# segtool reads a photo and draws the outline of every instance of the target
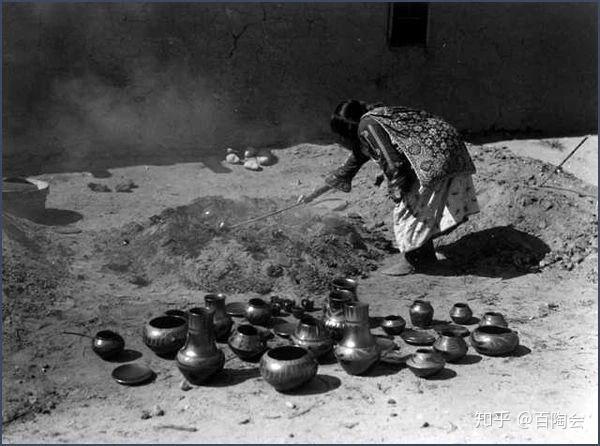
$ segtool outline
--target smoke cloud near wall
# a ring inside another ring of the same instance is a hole
[[[422,108],[441,115],[461,130],[472,133],[498,131],[556,136],[596,130],[597,86],[596,4],[453,4],[431,3],[427,47],[389,48],[386,41],[387,3],[214,4],[204,3],[4,3],[3,8],[3,157],[5,174],[81,170],[139,164],[186,162],[221,156],[226,147],[269,146],[276,148],[300,142],[324,141],[331,137],[327,120],[338,101],[349,98]]]

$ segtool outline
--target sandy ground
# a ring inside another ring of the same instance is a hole
[[[158,282],[140,288],[103,268],[104,260],[96,254],[97,231],[116,231],[126,223],[144,220],[170,207],[186,205],[199,196],[214,195],[237,199],[243,196],[288,198],[307,192],[319,183],[324,174],[343,160],[346,154],[336,146],[301,145],[276,151],[279,162],[257,173],[215,162],[111,168],[109,178],[99,179],[86,172],[40,175],[52,185],[46,206],[58,210],[61,221],[39,227],[59,253],[63,251],[69,277],[78,278],[59,285],[51,300],[4,312],[3,406],[4,410],[3,441],[8,443],[87,442],[143,443],[294,442],[304,443],[427,442],[597,442],[597,285],[588,272],[596,276],[597,254],[587,255],[572,271],[556,268],[505,277],[473,273],[456,275],[417,274],[398,279],[375,273],[360,281],[359,297],[370,304],[372,315],[400,314],[408,320],[408,307],[415,298],[424,294],[432,301],[437,317],[444,319],[453,302],[466,300],[477,315],[489,310],[503,311],[523,344],[514,356],[503,358],[481,357],[471,349],[465,362],[449,365],[441,375],[425,380],[416,377],[406,368],[381,364],[364,377],[347,376],[336,363],[320,364],[318,377],[295,394],[279,394],[260,378],[254,365],[232,360],[223,379],[188,391],[180,390],[181,376],[173,362],[158,358],[143,344],[140,333],[145,320],[169,308],[184,308],[200,303],[203,294],[173,283],[169,288]],[[145,386],[123,388],[109,377],[116,364],[102,361],[90,351],[87,339],[62,335],[61,330],[92,331],[101,327],[117,329],[125,338],[129,349],[157,372],[157,380]],[[358,213],[370,224],[383,220],[390,227],[389,205],[383,205],[383,191],[372,186],[373,165],[357,176],[352,194],[336,194],[350,204],[341,214]],[[534,155],[562,159],[573,145],[573,140],[558,140],[565,150],[546,142],[502,142],[493,145],[531,156],[530,147],[544,148]],[[90,181],[114,186],[126,178],[140,186],[131,193],[94,193],[86,187]],[[560,173],[560,185],[597,194],[597,189]],[[577,198],[596,222],[596,198]],[[486,180],[475,178],[482,205],[490,198]],[[142,419],[142,412],[159,404],[165,415]],[[476,147],[480,162],[489,162],[485,150]],[[402,354],[415,350],[397,338]],[[248,299],[248,295],[230,295],[229,301]],[[524,166],[532,163],[526,158],[518,159]],[[591,176],[582,178],[596,185]]]

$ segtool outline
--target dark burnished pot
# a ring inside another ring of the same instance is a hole
[[[216,346],[213,322],[214,310],[202,307],[189,309],[188,332],[185,344],[178,352],[176,359],[177,365],[180,371],[191,384],[197,385],[201,384],[223,368],[225,358],[223,352]]]
[[[233,323],[232,319],[226,314],[225,305],[226,296],[223,294],[207,294],[204,298],[206,307],[214,310],[214,315],[213,322],[215,331],[215,335],[217,342],[227,342]]]
[[[471,344],[478,353],[489,356],[501,356],[506,355],[514,351],[519,344],[519,340],[517,332],[511,330],[505,327],[495,326],[483,326],[476,329],[472,332],[470,338]]]
[[[427,327],[431,325],[433,318],[434,311],[432,306],[429,301],[421,300],[415,300],[411,306],[409,311],[411,322],[413,326],[422,327]]]
[[[417,377],[428,377],[434,375],[442,370],[445,365],[445,361],[442,355],[432,349],[419,349],[413,354],[412,354],[406,362],[406,364]]]
[[[259,368],[261,376],[266,381],[278,391],[288,391],[296,388],[311,380],[317,374],[318,364],[312,353],[303,348],[295,346],[283,346],[269,350],[261,357]]]
[[[406,321],[400,316],[393,315],[389,315],[384,317],[381,323],[382,329],[389,335],[395,336],[400,334],[404,329],[406,325]]]
[[[184,345],[187,334],[187,323],[186,319],[176,316],[162,316],[151,319],[144,327],[143,334],[143,341],[153,352],[162,357],[171,357],[175,355],[180,348]]]
[[[345,304],[353,301],[353,294],[346,290],[336,291],[331,292],[324,312],[325,316],[325,325],[331,337],[336,341],[342,340],[343,332],[345,324],[344,311],[344,306]]]
[[[271,309],[271,305],[262,299],[258,298],[253,298],[249,300],[248,305],[246,311],[246,318],[250,323],[254,325],[267,326],[271,319],[272,314]]]
[[[304,316],[299,322],[294,332],[291,337],[291,340],[294,345],[307,349],[317,358],[318,358],[332,350],[333,342],[323,322],[311,316]]]
[[[352,300],[357,300],[357,288],[358,284],[356,280],[345,277],[337,277],[332,280],[331,285],[332,290],[336,291],[345,290],[351,292],[355,298]]]
[[[92,348],[95,353],[103,359],[111,359],[116,357],[123,352],[125,344],[124,340],[118,333],[108,330],[104,330],[97,333],[92,340]]]
[[[265,340],[254,326],[248,324],[244,324],[237,327],[229,338],[228,344],[231,349],[237,356],[243,360],[251,361],[256,360],[260,357],[267,348]]]
[[[505,318],[501,313],[497,312],[486,312],[483,316],[481,320],[479,325],[483,327],[484,326],[491,326],[508,327],[508,324]]]
[[[469,306],[465,303],[455,303],[449,313],[450,317],[452,321],[458,324],[468,324],[471,320],[473,316],[473,313]]]
[[[344,335],[342,339],[335,348],[334,352],[337,359],[344,370],[349,374],[354,375],[358,375],[366,372],[379,360],[381,352],[380,347],[375,338],[370,332],[369,327],[369,319],[368,304],[357,302],[352,302],[344,304],[344,314],[345,322]]]
[[[441,331],[440,335],[433,345],[433,348],[442,355],[447,362],[454,362],[459,360],[466,355],[468,348],[463,336],[460,335],[451,330],[446,329]]]

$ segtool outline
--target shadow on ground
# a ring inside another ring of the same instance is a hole
[[[444,254],[448,260],[440,262],[440,265],[422,272],[439,275],[452,276],[468,274],[486,277],[509,279],[530,273],[536,270],[540,261],[550,252],[550,247],[543,241],[537,237],[518,230],[510,226],[503,226],[488,229],[469,234],[450,244],[436,247],[438,251]]]

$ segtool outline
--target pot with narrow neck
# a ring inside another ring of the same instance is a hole
[[[375,337],[370,333],[369,326],[369,308],[368,304],[359,302],[351,302],[344,305],[344,312],[345,324],[343,337],[336,347],[334,353],[339,363],[346,372],[352,375],[358,375],[366,372],[379,360],[381,351]]]
[[[344,315],[344,305],[354,300],[353,294],[346,290],[341,290],[343,291],[329,293],[328,304],[325,311],[325,326],[329,332],[331,337],[336,341],[341,340],[343,336],[344,324],[345,320]]]
[[[227,342],[233,323],[232,319],[226,314],[225,304],[226,296],[220,293],[218,294],[207,294],[204,298],[206,307],[214,310],[214,316],[213,321],[215,332],[216,342]]]
[[[200,385],[223,368],[224,362],[224,353],[216,347],[214,327],[213,322],[214,310],[202,307],[189,309],[188,329],[188,333],[185,345],[179,351],[176,358],[177,366],[186,379],[192,384]]]

